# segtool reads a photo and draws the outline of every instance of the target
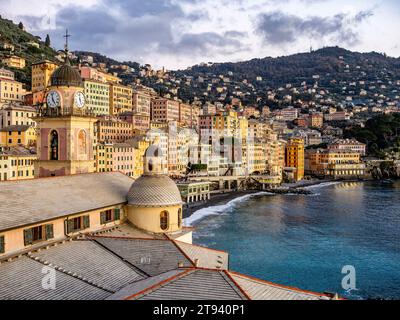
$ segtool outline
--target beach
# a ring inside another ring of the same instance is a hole
[[[257,194],[263,192],[260,190],[243,190],[241,191],[234,191],[223,193],[212,194],[210,200],[196,203],[192,203],[189,205],[185,205],[184,210],[184,219],[188,218],[195,212],[206,208],[224,205],[236,199],[241,198],[245,196]],[[288,183],[284,184],[275,190],[277,194],[280,191],[289,189],[290,190],[295,190],[299,189],[312,187],[318,185],[328,183],[334,183],[339,181],[331,180],[312,180],[308,181],[303,181],[296,183]],[[274,190],[268,190],[268,193]]]

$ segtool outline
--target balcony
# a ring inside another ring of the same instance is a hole
[[[82,108],[84,109],[72,108],[39,108],[38,111],[37,116],[38,118],[49,117],[63,117],[68,116],[87,117],[96,117],[94,112],[92,109]]]

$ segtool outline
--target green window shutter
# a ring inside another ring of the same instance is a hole
[[[114,209],[114,220],[120,220],[120,209],[118,208],[116,209]]]
[[[32,244],[33,242],[33,236],[32,229],[28,229],[24,230],[24,245],[27,246]]]
[[[4,236],[0,236],[0,254],[5,253],[5,238]]]
[[[105,224],[106,222],[106,212],[101,212],[100,214],[100,218],[101,224]]]
[[[75,231],[74,228],[74,220],[72,219],[68,220],[67,221],[67,231],[68,235],[69,233],[73,233]]]
[[[90,227],[90,219],[89,215],[85,215],[87,216],[83,216],[83,229],[86,229]]]
[[[45,224],[46,240],[51,239],[55,238],[54,237],[54,233],[53,224],[47,224],[46,226]]]

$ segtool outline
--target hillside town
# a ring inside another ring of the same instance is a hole
[[[399,297],[399,221],[398,195],[400,180],[400,58],[393,57],[399,51],[386,22],[398,4],[376,10],[358,2],[352,13],[333,0],[312,2],[291,0],[284,3],[257,1],[224,2],[227,11],[221,15],[212,1],[152,1],[144,5],[131,1],[117,1],[112,5],[96,0],[91,3],[43,3],[49,10],[44,17],[24,14],[36,5],[14,4],[0,16],[0,300],[158,300],[194,300],[199,308],[202,300],[301,300],[390,299]],[[212,315],[246,314],[245,306],[225,304]],[[194,309],[165,305],[164,315],[195,313]],[[385,29],[372,36],[369,21]],[[378,46],[380,34],[386,46]]]
[[[349,124],[365,126],[366,121],[375,115],[399,113],[398,91],[400,81],[390,83],[391,96],[380,93],[380,89],[386,89],[389,83],[384,84],[379,80],[366,82],[361,80],[341,84],[348,97],[336,104],[330,91],[318,88],[319,76],[315,75],[313,84],[304,83],[298,88],[289,84],[266,93],[271,104],[280,103],[288,105],[281,108],[271,108],[267,103],[263,108],[242,104],[240,91],[229,103],[225,103],[227,87],[234,85],[226,75],[202,79],[210,90],[220,92],[220,98],[212,102],[184,102],[168,93],[161,96],[154,89],[142,85],[139,80],[125,85],[118,74],[107,72],[117,67],[94,63],[90,56],[85,56],[75,67],[81,75],[84,86],[84,95],[88,108],[96,118],[94,125],[93,164],[91,172],[107,172],[118,171],[137,179],[142,173],[144,150],[157,140],[163,151],[169,174],[177,179],[186,179],[192,176],[208,177],[231,176],[260,176],[259,182],[277,186],[284,182],[295,182],[315,177],[329,179],[343,178],[347,179],[368,177],[368,167],[380,159],[369,158],[367,145],[353,138],[344,138],[344,131]],[[48,60],[38,61],[31,66],[31,88],[15,79],[12,69],[24,65],[15,55],[13,60],[1,60],[8,68],[0,68],[1,78],[0,138],[1,154],[0,180],[30,179],[35,176],[34,162],[37,151],[37,120],[46,102],[50,79],[58,64]],[[154,72],[148,65],[140,71],[144,79],[150,76],[177,82],[163,70]],[[313,94],[313,100],[306,103],[294,97],[303,94]],[[363,102],[351,100],[354,95],[363,97]],[[390,160],[398,161],[398,153],[394,152]],[[120,64],[121,69],[130,68]]]
[[[252,183],[261,188],[270,188],[283,184],[315,179],[354,179],[371,178],[373,171],[381,171],[388,167],[398,170],[400,143],[395,119],[390,142],[385,146],[378,145],[362,131],[374,117],[395,117],[400,113],[399,78],[396,72],[379,66],[383,63],[398,63],[379,54],[362,55],[338,48],[325,48],[307,55],[318,55],[322,63],[333,60],[336,66],[335,75],[310,69],[299,77],[294,74],[291,81],[284,81],[284,76],[267,79],[265,72],[258,75],[255,66],[246,78],[241,62],[230,72],[230,64],[205,63],[182,71],[155,70],[149,65],[140,66],[136,63],[121,63],[98,54],[77,51],[68,53],[68,59],[80,75],[83,85],[83,98],[88,109],[96,119],[93,123],[93,159],[88,172],[121,172],[130,177],[137,178],[142,174],[144,152],[150,144],[157,143],[161,148],[169,175],[178,181],[186,183],[191,180],[211,182],[210,189],[215,192],[243,188]],[[0,181],[27,179],[41,176],[35,165],[41,147],[36,144],[41,113],[47,108],[51,77],[65,58],[65,51],[58,52],[54,59],[34,60],[31,56],[19,55],[16,46],[3,38],[2,43],[0,78]],[[32,46],[37,49],[49,50],[50,38],[45,42],[29,40],[24,53]],[[22,70],[31,77],[27,81],[18,81],[15,75]],[[302,54],[292,57],[291,64],[300,63],[307,57]],[[26,58],[31,60],[27,66]]]

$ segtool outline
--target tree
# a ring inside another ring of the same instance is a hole
[[[18,25],[18,27],[19,29],[24,30],[24,26],[22,22],[21,21]]]
[[[50,47],[51,43],[49,34],[47,34],[46,37],[45,41],[45,45],[46,47]]]

